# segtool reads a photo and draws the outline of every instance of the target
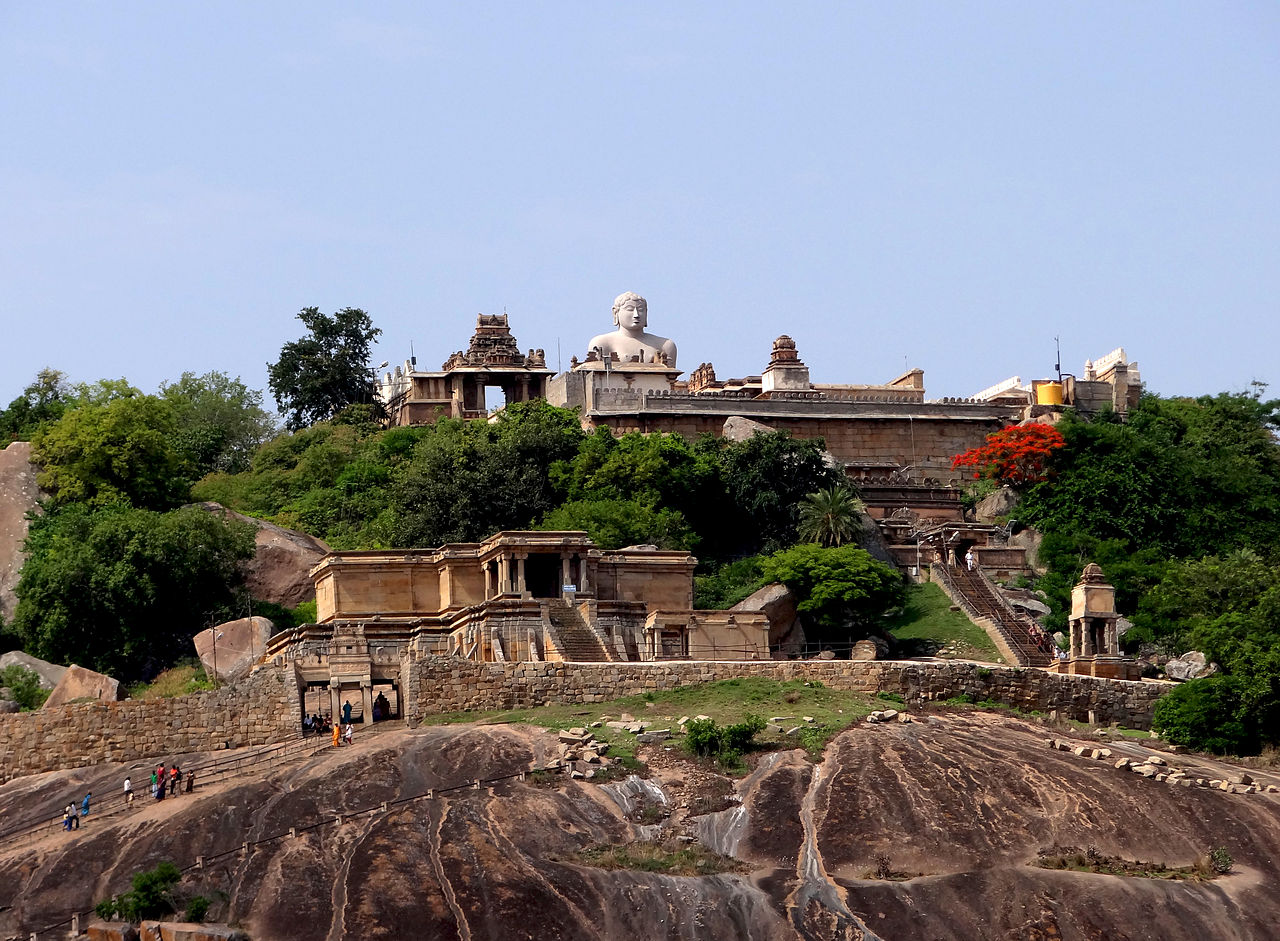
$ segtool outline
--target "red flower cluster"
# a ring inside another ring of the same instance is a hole
[[[1010,426],[988,435],[985,445],[973,448],[953,458],[952,468],[975,468],[975,478],[986,477],[1016,486],[1045,480],[1047,462],[1053,451],[1064,446],[1065,440],[1060,432],[1050,426],[1037,423],[1024,426]]]

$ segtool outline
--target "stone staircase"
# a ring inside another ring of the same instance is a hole
[[[574,606],[562,600],[553,600],[546,603],[547,616],[552,628],[553,639],[564,660],[578,662],[597,662],[614,660]]]
[[[999,636],[993,638],[999,647],[1005,648],[1019,666],[1048,667],[1053,661],[1052,648],[1039,627],[1027,616],[1015,610],[983,574],[978,570],[970,571],[963,566],[949,567],[934,564],[932,568],[933,577],[972,620],[991,633],[995,631]]]

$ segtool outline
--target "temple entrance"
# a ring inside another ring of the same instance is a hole
[[[377,722],[402,718],[401,704],[396,683],[388,681],[375,681],[371,691],[372,704],[371,709],[372,722]]]
[[[531,553],[525,560],[525,577],[526,589],[533,598],[560,598],[561,561],[559,555]]]

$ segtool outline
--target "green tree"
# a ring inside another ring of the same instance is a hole
[[[761,564],[762,575],[769,582],[781,582],[793,590],[799,599],[796,609],[809,615],[814,628],[811,639],[823,642],[865,633],[881,623],[887,613],[902,604],[905,598],[905,585],[901,574],[891,567],[877,561],[864,550],[849,546],[829,548],[813,544],[801,544],[766,557]]]
[[[190,463],[197,478],[214,471],[235,473],[247,469],[254,451],[278,432],[275,419],[261,407],[261,393],[247,388],[239,379],[232,379],[222,372],[213,371],[200,375],[185,371],[176,383],[161,385],[161,397],[172,407],[176,426],[174,446]]]
[[[636,544],[651,544],[663,549],[693,550],[697,538],[679,512],[632,500],[600,499],[567,502],[545,514],[538,528],[544,530],[584,530],[600,548],[614,549]]]
[[[397,467],[389,488],[390,506],[370,527],[370,536],[380,544],[409,547],[481,540],[502,529],[529,529],[562,501],[548,474],[553,464],[571,458],[584,438],[575,414],[538,402],[528,402],[504,408],[496,422],[466,422],[442,418],[416,443],[411,460]]]
[[[801,502],[799,510],[799,535],[804,541],[817,543],[824,546],[839,546],[854,541],[862,531],[862,517],[865,507],[848,486],[842,485],[821,490],[806,496]]]
[[[119,502],[159,509],[171,507],[186,500],[189,486],[186,463],[173,444],[178,425],[171,405],[158,397],[145,395],[130,387],[129,394],[79,405],[38,430],[32,440],[34,456],[42,468],[37,480],[42,488],[51,493],[54,506],[83,502],[96,506]]]
[[[308,329],[309,334],[282,347],[279,360],[268,365],[269,385],[281,412],[287,415],[286,424],[289,429],[296,430],[333,417],[349,405],[374,402],[374,383],[369,361],[371,343],[381,334],[365,311],[357,308],[344,308],[331,316],[321,313],[316,306],[302,309],[297,316]]]
[[[74,393],[64,373],[47,367],[39,371],[34,381],[0,413],[0,448],[14,440],[28,440],[39,428],[56,420],[73,404]]]
[[[1216,676],[1190,681],[1175,688],[1156,703],[1152,725],[1165,739],[1174,744],[1215,753],[1244,755],[1257,753],[1260,743],[1258,722],[1246,705],[1247,681],[1235,676]]]
[[[188,507],[165,513],[116,505],[94,509],[80,503],[34,518],[24,548],[27,555],[15,593],[19,598],[13,626],[27,651],[56,663],[76,662],[127,681],[148,676],[191,654],[191,637],[214,619],[223,620],[244,610],[239,563],[254,553],[253,527],[226,521],[199,508]]]
[[[755,434],[742,442],[715,441],[730,513],[718,521],[714,555],[739,555],[788,546],[795,541],[801,501],[808,494],[839,485],[843,475],[825,462],[824,454],[825,443],[820,439],[796,440],[781,432]]]

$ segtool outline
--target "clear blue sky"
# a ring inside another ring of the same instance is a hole
[[[267,362],[302,331],[298,308],[364,307],[384,333],[374,361],[416,355],[431,370],[468,342],[476,313],[508,311],[519,343],[567,360],[610,325],[611,298],[631,289],[649,298],[651,331],[676,339],[684,371],[711,360],[722,379],[761,372],[777,334],[792,335],[816,382],[881,382],[918,365],[930,396],[965,395],[1012,375],[1049,376],[1059,334],[1065,370],[1124,345],[1153,391],[1180,395],[1244,389],[1259,379],[1280,396],[1280,4],[1260,3],[504,3],[7,3],[0,20],[0,407],[48,364],[79,380],[124,376],[148,392],[185,371],[223,370],[265,391]]]

